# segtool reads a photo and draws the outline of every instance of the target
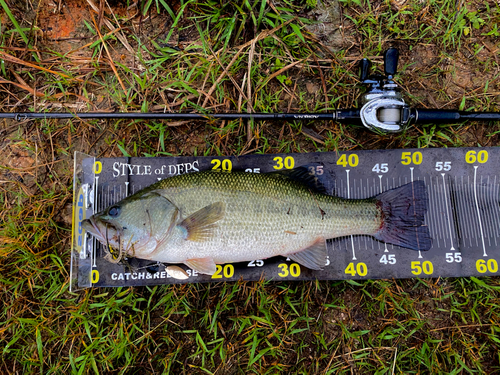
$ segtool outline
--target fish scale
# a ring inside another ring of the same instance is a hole
[[[373,200],[348,201],[325,195],[311,192],[302,185],[290,179],[278,179],[271,175],[263,175],[233,172],[205,172],[194,174],[189,174],[161,181],[153,186],[151,190],[162,189],[162,194],[178,207],[183,217],[187,217],[207,205],[221,201],[225,204],[225,214],[223,219],[219,222],[212,237],[207,241],[200,243],[181,240],[167,244],[154,254],[164,253],[169,255],[165,258],[181,261],[183,258],[212,257],[216,263],[235,262],[254,259],[262,259],[278,255],[285,255],[305,249],[320,238],[324,239],[357,233],[372,234],[378,230],[381,224],[377,209]]]
[[[326,239],[355,234],[366,234],[414,248],[415,233],[410,233],[411,240],[406,239],[407,228],[398,227],[401,220],[422,225],[423,217],[415,219],[412,212],[405,212],[401,207],[413,207],[408,200],[413,192],[404,187],[397,193],[387,192],[381,195],[387,198],[354,200],[335,197],[317,192],[311,186],[313,180],[303,173],[306,168],[300,168],[295,171],[283,173],[257,174],[237,172],[207,171],[182,175],[162,180],[117,203],[113,210],[121,214],[114,218],[109,208],[93,217],[94,228],[105,225],[107,233],[112,226],[118,233],[112,237],[121,241],[119,246],[134,257],[168,263],[184,263],[200,272],[210,274],[215,272],[215,264],[264,259],[279,255],[294,257],[298,262],[314,269],[320,269],[326,262]],[[426,211],[426,203],[422,203],[418,211]],[[425,190],[419,191],[421,199],[426,199]],[[391,229],[391,233],[384,233],[384,224]],[[405,200],[392,206],[393,202],[399,202],[401,193]],[[104,229],[99,232],[102,243]]]

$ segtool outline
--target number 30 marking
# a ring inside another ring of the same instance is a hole
[[[276,157],[272,160],[276,161],[277,165],[273,167],[274,169],[278,170],[283,169],[284,166],[287,169],[293,169],[294,167],[294,161],[293,157],[289,156],[285,157],[284,161],[283,158],[278,156],[279,157]]]
[[[300,266],[296,263],[294,263],[290,264],[290,268],[286,263],[282,263],[277,267],[281,268],[281,272],[278,273],[278,276],[282,277],[286,277],[290,274],[291,276],[296,277],[300,276]]]

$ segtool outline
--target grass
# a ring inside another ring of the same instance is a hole
[[[0,157],[0,352],[1,373],[257,373],[380,374],[403,373],[494,373],[500,371],[499,278],[485,278],[291,282],[248,282],[89,290],[71,294],[68,290],[70,252],[72,153],[77,150],[100,156],[240,155],[250,153],[302,152],[421,147],[495,146],[499,143],[498,124],[427,125],[390,136],[374,135],[359,127],[328,123],[159,122],[51,121],[39,122],[2,122]],[[93,12],[94,23],[86,2],[68,2],[61,11],[48,4],[0,0],[0,77],[10,83],[0,83],[0,111],[5,112],[20,110],[83,110],[164,111],[324,111],[355,106],[362,91],[357,84],[357,60],[368,55],[378,66],[381,52],[391,45],[400,48],[400,71],[397,78],[409,103],[420,107],[499,111],[499,35],[500,7],[495,1],[471,1],[458,8],[453,0],[397,2],[340,0],[342,49],[327,49],[324,36],[316,37],[306,30],[316,22],[312,12],[322,5],[315,1],[146,1],[128,10],[118,4],[103,13],[109,25]],[[79,24],[68,37],[49,30],[51,18],[58,12],[77,12]]]

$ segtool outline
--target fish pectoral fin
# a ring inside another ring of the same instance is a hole
[[[317,270],[322,270],[326,263],[327,257],[326,241],[322,237],[314,243],[314,244],[307,248],[299,252],[292,254],[287,254],[286,256],[304,266],[310,269]]]
[[[198,242],[202,242],[210,238],[212,235],[217,222],[221,220],[224,216],[225,210],[225,204],[222,202],[216,202],[199,210],[188,217],[181,222],[180,225],[186,232],[186,240]]]
[[[201,258],[189,259],[183,262],[187,265],[187,266],[196,271],[203,274],[212,275],[216,272],[216,265],[213,259],[209,257],[205,257],[207,258]]]

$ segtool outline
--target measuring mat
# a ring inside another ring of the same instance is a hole
[[[498,274],[500,257],[500,186],[500,148],[456,148],[451,149],[421,149],[361,151],[340,153],[280,154],[252,155],[237,157],[108,158],[96,159],[80,153],[75,153],[73,247],[71,262],[71,291],[94,286],[123,286],[267,279],[280,280],[321,280],[477,276]],[[172,278],[165,269],[166,265],[139,259],[128,259],[128,265],[114,264],[104,259],[105,254],[101,244],[83,230],[81,221],[161,179],[181,174],[213,169],[245,171],[249,173],[265,173],[295,168],[305,165],[315,165],[309,169],[311,174],[322,175],[328,194],[351,199],[368,198],[417,180],[425,181],[430,204],[424,221],[430,231],[432,246],[429,251],[420,252],[380,242],[369,236],[361,235],[343,237],[327,240],[328,259],[322,271],[314,271],[284,257],[277,257],[233,264],[217,265],[217,272],[212,276],[200,274],[180,264],[190,276],[186,281]]]

